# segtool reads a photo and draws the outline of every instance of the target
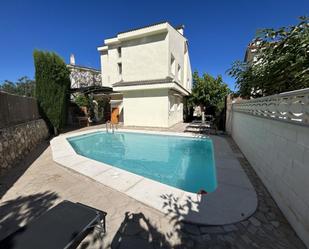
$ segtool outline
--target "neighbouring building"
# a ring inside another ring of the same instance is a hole
[[[249,43],[246,49],[244,60],[244,62],[251,66],[253,65],[257,65],[262,62],[261,59],[258,58],[258,53],[261,53],[261,49],[263,49],[262,45],[261,47],[261,42],[259,39],[255,39],[251,42]],[[251,93],[252,96],[259,97],[263,96],[261,89],[252,88]]]
[[[112,87],[114,92],[118,92],[111,95],[111,121],[115,123],[119,122],[123,122],[125,126],[169,127],[175,124],[183,121],[183,108],[184,98],[191,93],[192,81],[192,76],[188,48],[188,42],[184,35],[184,26],[176,27],[171,26],[168,22],[160,23],[119,33],[115,37],[106,39],[105,38],[103,46],[98,47],[101,59],[102,85],[108,87]]]
[[[255,39],[251,42],[249,43],[246,49],[244,60],[244,62],[246,62],[250,64],[255,63],[256,63],[258,59],[257,56],[259,49],[259,47],[261,43],[261,41],[257,39]]]
[[[75,64],[75,58],[73,54],[71,54],[70,59],[70,64],[67,65],[68,69],[70,70],[70,74],[71,88],[75,89],[78,88],[94,86],[99,86],[102,84],[101,81],[101,74],[100,70]]]
[[[70,59],[70,64],[67,64],[67,68],[69,69],[70,73],[70,80],[71,84],[70,91],[70,98],[74,103],[77,97],[81,95],[88,95],[92,100],[93,114],[91,120],[95,120],[97,122],[103,122],[110,119],[110,107],[108,103],[110,98],[109,95],[112,91],[112,88],[108,87],[103,87],[102,84],[101,70],[89,67],[78,65],[75,64],[75,58],[73,54],[71,54]],[[75,105],[70,104],[69,109],[68,119],[68,123],[72,125],[76,123],[80,123],[81,120],[87,121],[89,119],[85,116],[89,116],[89,110],[86,106],[79,108]],[[103,105],[101,100],[105,100]]]

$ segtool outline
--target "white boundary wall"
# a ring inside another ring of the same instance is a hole
[[[309,127],[308,123],[309,101],[309,89],[292,92],[258,99],[234,103],[230,112],[229,125],[231,135],[240,148],[272,195],[278,205],[288,220],[305,244],[309,247]]]

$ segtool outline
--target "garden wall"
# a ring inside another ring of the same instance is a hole
[[[0,92],[0,175],[11,168],[37,145],[49,136],[48,128],[44,120],[40,118],[36,101],[34,98],[23,97]]]
[[[10,94],[6,93],[0,91],[0,129],[6,127],[7,127],[28,121],[35,120],[40,118],[38,107],[36,99],[28,97],[24,97]]]
[[[230,112],[229,125],[231,135],[253,167],[267,188],[286,217],[297,233],[309,248],[309,161],[309,121],[308,117],[309,95],[309,89],[292,92],[238,103],[234,103]]]
[[[11,168],[41,142],[49,136],[48,129],[43,119],[31,121],[1,129],[0,130],[0,175]]]

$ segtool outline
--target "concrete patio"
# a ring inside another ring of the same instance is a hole
[[[177,215],[170,217],[164,215],[160,212],[141,203],[117,191],[107,187],[87,177],[74,172],[59,165],[52,160],[51,151],[48,140],[33,151],[17,166],[7,174],[0,177],[0,195],[1,199],[0,206],[0,240],[14,231],[18,226],[23,225],[40,215],[53,206],[65,199],[75,202],[81,202],[107,212],[107,232],[102,243],[95,231],[83,241],[80,248],[214,248],[294,248],[301,249],[305,247],[286,220],[264,186],[231,138],[226,136],[218,136],[229,144],[231,150],[237,155],[237,159],[249,178],[256,191],[258,199],[258,207],[255,213],[246,220],[232,224],[217,226],[204,226],[180,223]],[[180,132],[186,130],[188,124],[178,124],[168,131]]]

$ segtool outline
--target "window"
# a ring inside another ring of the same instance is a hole
[[[178,64],[177,73],[177,77],[180,82],[181,80],[181,74],[182,74],[181,70],[181,66],[179,65]]]
[[[174,75],[175,75],[175,59],[173,55],[171,53],[171,66],[170,64],[171,68],[171,74]]]
[[[177,109],[178,111],[182,111],[183,107],[183,104],[180,99],[178,103],[178,108]]]
[[[118,63],[118,72],[120,76],[122,73],[122,63]]]
[[[170,112],[172,112],[176,110],[176,104],[177,106],[176,101],[176,100],[174,96],[170,96],[169,98]]]
[[[117,49],[118,53],[118,57],[121,58],[121,47],[118,47]]]

